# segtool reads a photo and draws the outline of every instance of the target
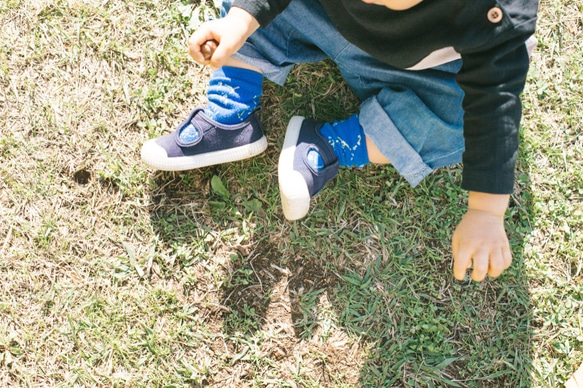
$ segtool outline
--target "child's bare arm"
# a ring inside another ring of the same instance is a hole
[[[454,276],[459,280],[464,279],[468,268],[473,267],[471,277],[477,281],[483,280],[487,274],[493,277],[497,277],[510,266],[512,259],[509,243],[504,227],[504,215],[508,205],[509,195],[501,195],[476,192],[470,192],[468,199],[468,210],[453,234],[452,243],[452,250],[454,261]]]
[[[215,69],[223,66],[233,53],[240,49],[249,36],[260,26],[255,18],[245,10],[233,6],[224,18],[210,21],[204,24],[192,34],[188,41],[190,56],[198,63],[202,65],[209,65]],[[207,41],[214,41],[217,45],[213,53],[211,53],[210,58],[204,46]]]

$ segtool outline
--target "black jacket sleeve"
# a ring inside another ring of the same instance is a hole
[[[261,27],[265,27],[272,20],[287,7],[291,0],[234,0],[233,6],[244,9],[256,18]]]
[[[457,77],[457,82],[465,93],[463,108],[465,112],[464,124],[465,151],[463,159],[462,187],[467,190],[498,194],[509,194],[513,192],[515,167],[517,156],[520,124],[522,109],[520,97],[524,87],[529,65],[529,57],[525,43],[528,36],[519,35],[491,48],[470,53],[462,53],[463,66]]]

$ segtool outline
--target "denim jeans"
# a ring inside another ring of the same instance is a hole
[[[356,96],[362,101],[358,112],[360,124],[368,137],[397,170],[414,187],[436,168],[460,162],[464,150],[462,101],[464,94],[454,79],[461,66],[461,59],[454,60],[429,69],[421,70],[398,69],[376,59],[347,41],[332,24],[317,0],[292,0],[289,6],[269,24],[264,28],[256,31],[233,57],[260,69],[266,78],[282,86],[294,64],[317,62],[329,58],[335,62],[342,76]],[[224,0],[222,12],[224,16],[230,5],[230,0]]]

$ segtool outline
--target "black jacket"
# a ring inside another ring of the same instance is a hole
[[[463,178],[462,187],[468,190],[500,194],[512,193],[518,146],[518,131],[522,110],[519,95],[523,90],[530,60],[524,42],[534,33],[539,0],[425,0],[413,8],[403,11],[393,11],[383,6],[366,4],[359,0],[320,0],[329,17],[339,31],[347,40],[376,58],[392,66],[405,69],[414,65],[433,52],[441,48],[452,47],[461,55],[464,64],[457,77],[457,82],[464,92],[464,134],[466,150],[463,156]],[[235,0],[233,5],[244,9],[254,15],[262,27],[266,25],[289,4],[290,0]]]

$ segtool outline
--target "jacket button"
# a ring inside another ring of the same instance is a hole
[[[498,7],[494,7],[489,10],[487,15],[488,19],[491,23],[499,23],[503,18],[503,14],[502,10]]]

